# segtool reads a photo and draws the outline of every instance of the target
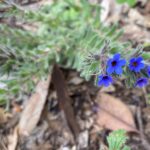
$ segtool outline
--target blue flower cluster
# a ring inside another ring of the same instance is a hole
[[[123,68],[126,67],[130,72],[134,73],[136,77],[137,77],[135,82],[135,86],[142,87],[147,85],[148,83],[148,76],[149,78],[150,76],[150,66],[145,65],[142,57],[141,56],[137,57],[134,57],[129,60],[129,62],[128,62],[124,59],[122,59],[120,54],[118,53],[116,53],[111,59],[110,57],[106,63],[106,70],[104,74],[98,76],[98,86],[103,86],[107,87],[113,83],[114,81],[112,76],[115,75],[119,75],[119,76],[123,74],[124,70]],[[141,72],[144,70],[147,76],[147,77],[145,77],[141,76]]]

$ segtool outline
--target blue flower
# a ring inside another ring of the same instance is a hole
[[[148,66],[147,69],[147,73],[150,78],[150,66]]]
[[[137,72],[141,72],[139,71],[145,67],[145,66],[143,62],[142,63],[143,59],[142,57],[135,57],[130,59],[129,69],[132,71]]]
[[[122,68],[126,63],[127,62],[123,59],[120,59],[120,54],[118,53],[114,55],[113,58],[110,58],[107,63],[107,70],[106,70],[108,74],[117,73],[115,74],[121,75],[123,71],[122,72]]]
[[[105,75],[100,75],[98,78],[98,86],[103,86],[108,87],[111,83],[112,85],[113,80],[111,76]]]
[[[141,78],[140,78],[137,80],[135,85],[139,87],[143,87],[147,85],[148,83],[148,79],[143,77]]]

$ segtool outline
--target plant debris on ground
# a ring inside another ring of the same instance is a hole
[[[90,38],[84,37],[84,33],[87,29],[92,36],[97,40],[100,36],[103,44],[109,36],[112,41],[111,50],[117,50],[113,46],[118,38],[122,43],[129,41],[135,49],[138,45],[142,45],[145,56],[149,63],[150,41],[150,0],[137,0],[137,2],[130,2],[118,4],[115,0],[90,1],[89,3],[93,3],[105,7],[99,13],[94,16],[101,18],[101,23],[105,26],[112,26],[112,24],[119,23],[108,34],[103,39],[104,34],[108,28],[101,28],[102,35],[89,26],[93,23],[96,29],[99,24],[93,19],[88,18],[89,12],[81,15],[82,20],[78,21],[79,10],[85,7],[75,7],[71,10],[63,3],[54,6],[60,14],[62,13],[64,18],[49,15],[49,6],[42,10],[40,10],[41,6],[51,4],[51,0],[30,0],[24,1],[18,0],[8,1],[0,2],[0,31],[2,35],[0,39],[0,71],[1,75],[0,90],[0,150],[114,150],[116,143],[119,144],[116,150],[150,150],[150,84],[143,88],[131,87],[129,88],[125,86],[125,77],[121,78],[108,87],[99,87],[94,85],[94,78],[89,78],[89,74],[82,69],[78,63],[82,62],[82,54],[77,51],[73,51],[72,49],[80,50],[80,47],[87,49],[91,48],[85,45],[87,40],[90,46],[96,48],[95,44],[100,45],[102,44],[89,42]],[[97,72],[94,66],[100,65],[96,61],[93,65],[93,72]],[[65,10],[70,10],[69,14],[59,9],[65,6]],[[27,10],[27,14],[17,14],[19,10],[23,11]],[[35,10],[34,14],[28,13],[28,10]],[[14,8],[11,15],[9,12],[13,5]],[[20,15],[26,17],[18,21]],[[85,20],[89,23],[88,28],[84,22]],[[121,29],[125,30],[124,33],[117,31]],[[77,5],[80,5],[80,1],[76,0]],[[93,11],[87,6],[87,11]],[[78,26],[82,26],[81,27],[78,34]],[[125,48],[117,44],[118,48]],[[26,24],[26,19],[30,21]],[[42,21],[42,26],[38,27]],[[129,53],[127,48],[125,53]],[[77,60],[81,54],[81,59]],[[57,51],[55,54],[54,47]],[[85,66],[90,69],[89,65]],[[51,25],[52,29],[47,25]],[[39,10],[42,12],[36,13]],[[83,37],[78,36],[83,34]],[[67,38],[63,39],[64,35]],[[87,4],[86,1],[83,6]],[[71,19],[72,22],[68,24]],[[38,28],[40,31],[36,32]]]

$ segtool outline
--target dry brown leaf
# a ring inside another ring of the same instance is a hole
[[[123,41],[127,41],[129,40],[133,42],[141,43],[145,42],[144,43],[146,42],[149,43],[150,41],[150,35],[145,28],[141,28],[138,26],[134,24],[127,24],[129,25],[125,25],[123,28],[125,32],[124,35],[121,39]]]
[[[16,127],[12,136],[11,134],[8,138],[9,143],[8,144],[8,150],[16,150],[17,145],[18,141],[18,127]]]
[[[66,120],[68,126],[72,132],[75,138],[77,138],[80,132],[80,129],[78,123],[77,123],[73,108],[71,102],[67,89],[67,84],[66,86],[65,80],[63,74],[61,70],[57,64],[55,64],[53,68],[52,77],[52,81],[56,90],[57,94],[57,95],[59,106],[63,112],[64,114],[64,120]]]
[[[138,10],[134,9],[130,9],[129,14],[128,12],[129,20],[129,21],[131,24],[135,22],[136,24],[137,25],[148,28],[150,28],[150,17],[145,15],[142,15]]]
[[[99,110],[96,116],[96,121],[97,125],[104,127],[111,130],[123,129],[130,132],[138,132],[138,130],[136,128],[134,120],[131,112],[129,108],[120,100],[119,99],[104,93],[99,92],[99,93],[96,99],[99,105]]]
[[[36,90],[35,88],[35,92],[30,98],[22,113],[21,118],[19,122],[19,133],[25,135],[29,135],[36,126],[40,118],[44,105],[46,101],[48,92],[48,88],[50,83],[51,78],[50,77],[46,80],[48,81],[40,81],[37,85]]]

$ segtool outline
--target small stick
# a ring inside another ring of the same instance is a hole
[[[147,106],[148,102],[147,92],[145,87],[142,88],[144,100],[145,102],[145,106]]]
[[[150,150],[150,145],[146,138],[145,134],[144,136],[143,124],[141,111],[141,107],[139,105],[137,108],[137,119],[139,127],[141,140],[142,140],[142,143],[145,149],[146,150]]]

